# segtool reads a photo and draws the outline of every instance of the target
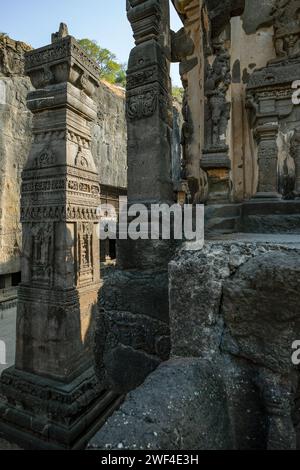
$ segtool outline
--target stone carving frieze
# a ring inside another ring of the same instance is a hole
[[[276,0],[272,13],[274,28],[274,42],[277,59],[276,61],[292,60],[300,57],[300,9],[298,0]]]
[[[129,90],[158,81],[164,85],[165,89],[168,89],[169,82],[169,78],[165,71],[161,70],[159,66],[152,66],[132,73],[128,73],[127,80],[127,89]]]
[[[41,89],[54,84],[63,83],[68,81],[85,92],[88,96],[92,96],[95,90],[99,85],[99,70],[96,64],[88,56],[72,36],[67,36],[53,42],[51,45],[27,53],[25,57],[25,71],[30,74],[31,80],[35,88]]]
[[[99,75],[99,70],[94,61],[89,58],[85,52],[72,36],[67,36],[56,42],[51,45],[26,53],[26,72],[30,72],[34,68],[41,66],[45,64],[48,66],[52,63],[66,59],[72,58],[77,61],[87,69],[87,70],[93,77],[98,79]]]
[[[24,377],[19,373],[18,375],[7,371],[2,377],[3,386],[7,389],[11,389],[11,394],[13,394],[14,398],[20,409],[26,408],[28,406],[33,408],[38,400],[43,408],[54,418],[59,422],[63,424],[69,424],[70,420],[75,422],[81,410],[84,409],[91,398],[96,398],[99,394],[101,390],[100,384],[95,376],[86,380],[79,384],[77,388],[68,394],[56,389],[51,388],[42,383],[28,382],[28,377],[24,375]],[[69,309],[70,315],[74,309],[74,304]]]
[[[281,86],[285,86],[291,88],[291,83],[296,80],[299,80],[299,65],[295,64],[287,64],[282,67],[278,64],[274,64],[260,70],[256,70],[251,76],[248,85],[248,90],[259,88],[267,88],[271,87],[275,89],[277,87]]]
[[[82,206],[76,206],[68,203],[68,206],[62,205],[53,206],[49,205],[21,208],[21,223],[27,223],[43,221],[50,221],[59,222],[63,221],[70,222],[85,220],[99,222],[99,216],[98,212],[97,207],[90,208],[86,208]]]

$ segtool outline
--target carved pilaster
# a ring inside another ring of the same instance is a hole
[[[98,322],[98,377],[112,385],[113,389],[123,393],[141,384],[149,373],[153,371],[161,361],[168,358],[170,347],[168,317],[168,283],[167,266],[178,244],[177,240],[154,239],[117,240],[117,269],[104,282],[100,302],[103,313]],[[137,45],[131,52],[128,65],[126,107],[128,146],[128,205],[131,209],[134,203],[144,203],[142,213],[149,221],[150,207],[152,203],[174,204],[174,190],[171,174],[171,152],[173,116],[169,70],[170,47],[169,4],[166,0],[128,0],[128,17],[131,23]]]
[[[256,127],[255,134],[258,146],[258,188],[255,198],[280,198],[278,191],[278,149],[276,140],[278,132],[278,124],[273,122]]]
[[[0,426],[13,440],[17,439],[25,448],[33,444],[37,448],[70,448],[75,445],[77,440],[101,414],[101,410],[111,403],[116,396],[107,394],[95,379],[92,352],[94,319],[100,280],[99,243],[97,229],[99,220],[97,212],[100,202],[100,190],[99,179],[91,152],[91,135],[90,124],[96,117],[96,107],[92,98],[98,84],[99,71],[73,38],[67,35],[66,25],[61,25],[60,31],[53,36],[53,44],[26,54],[26,71],[36,89],[28,95],[27,104],[33,115],[33,129],[34,139],[22,176],[21,216],[23,236],[22,261],[22,282],[19,288],[17,314],[16,367],[4,372],[0,382],[1,394],[5,397],[0,403]]]

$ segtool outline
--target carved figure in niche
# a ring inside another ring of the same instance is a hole
[[[93,273],[93,224],[85,223],[79,223],[78,226],[78,234],[77,238],[78,242],[78,270],[79,282],[83,282],[88,281],[92,279]]]
[[[86,158],[83,154],[82,147],[79,147],[77,155],[75,161],[75,166],[78,166],[84,168],[88,168],[88,162]]]
[[[205,85],[206,105],[206,147],[225,147],[226,132],[229,118],[230,118],[230,104],[226,99],[226,95],[231,82],[230,65],[230,56],[228,52],[224,47],[223,42],[218,42],[214,44],[214,49],[216,53],[216,57],[212,65],[207,64]]]
[[[32,281],[36,283],[41,285],[45,285],[49,286],[52,277],[53,265],[53,229],[52,224],[46,224],[45,226],[41,226],[41,224],[35,224],[32,230]]]
[[[277,58],[270,63],[279,62],[283,60],[293,59],[300,56],[300,9],[298,0],[277,0],[277,1],[271,13],[273,18],[274,30],[274,44]]]

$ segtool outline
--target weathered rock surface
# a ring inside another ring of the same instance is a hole
[[[226,397],[217,366],[213,365],[195,358],[189,359],[174,359],[161,365],[154,373],[149,376],[143,385],[134,391],[130,392],[125,402],[121,407],[107,422],[91,441],[88,449],[116,449],[123,450],[127,449],[172,450],[194,450],[225,449],[231,447],[231,439],[229,429],[229,420],[226,407]]]
[[[285,242],[285,236],[279,237],[277,242],[253,236],[249,241],[235,240],[208,242],[203,250],[194,252],[182,250],[169,265],[169,287],[171,343],[173,359],[159,366],[138,389],[130,393],[120,411],[113,416],[91,442],[90,448],[136,449],[208,449],[212,448],[249,449],[300,449],[300,381],[299,370],[292,362],[292,343],[300,337],[300,242]],[[193,394],[200,397],[198,402],[190,399]]]
[[[99,173],[101,184],[117,187],[127,188],[127,149],[126,145],[127,139],[127,133],[125,115],[125,91],[115,86],[102,81],[96,95],[95,100],[98,106],[97,120],[93,127],[92,151],[95,163]]]
[[[300,337],[300,318],[299,311],[300,289],[300,249],[285,247],[283,238],[282,244],[258,242],[220,242],[208,243],[200,253],[183,252],[170,265],[171,332],[172,354],[178,356],[195,356],[223,362],[223,375],[226,386],[235,448],[296,448],[297,430],[299,426],[298,401],[299,374],[291,359],[293,342]]]
[[[32,117],[26,106],[26,97],[31,88],[29,79],[24,76],[24,53],[31,49],[26,44],[12,40],[8,37],[0,36],[0,169],[0,274],[20,271],[20,262],[21,232],[19,223],[20,213],[20,194],[21,172],[29,152],[32,136],[31,125]]]
[[[142,383],[150,372],[154,370],[162,361],[168,359],[170,350],[168,319],[168,284],[167,273],[112,270],[105,273],[103,285],[99,298],[99,314],[96,322],[95,353],[96,370],[101,383],[119,393],[126,393]]]

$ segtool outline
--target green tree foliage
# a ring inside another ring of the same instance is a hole
[[[172,93],[173,97],[177,99],[181,104],[183,100],[184,90],[183,88],[178,86],[174,86],[172,89]]]
[[[118,84],[125,87],[126,83],[126,64],[122,64],[118,63],[115,55],[110,50],[103,48],[95,41],[87,39],[82,39],[78,41],[81,46],[90,57],[96,62],[99,67],[100,71],[100,78],[112,83]]]

